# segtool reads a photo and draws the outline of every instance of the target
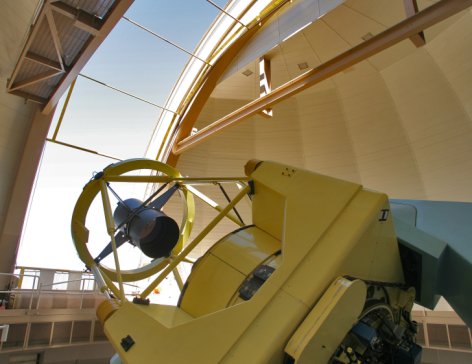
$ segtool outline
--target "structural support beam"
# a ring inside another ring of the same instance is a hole
[[[53,15],[53,14],[49,7],[48,7],[45,14],[49,27],[54,45],[56,52],[58,60],[61,66],[61,69],[64,70],[65,69],[63,61],[63,54],[64,54],[62,46],[57,29]]]
[[[268,94],[272,91],[271,74],[270,65],[270,61],[264,57],[260,57],[259,62],[259,69],[260,91],[260,97],[266,96]],[[261,115],[269,118],[273,116],[273,112],[271,108],[267,108],[262,110]]]
[[[103,24],[103,21],[97,17],[82,10],[75,8],[64,3],[60,1],[50,3],[51,10],[61,14],[75,21],[74,26],[83,30],[95,36],[98,34]]]
[[[177,109],[181,115],[176,121],[176,127],[170,126],[165,137],[165,144],[163,144],[156,157],[172,166],[176,166],[179,156],[172,152],[176,142],[181,140],[192,133],[193,128],[203,108],[217,84],[220,78],[237,55],[241,50],[259,30],[265,24],[269,21],[274,14],[291,0],[280,0],[270,7],[257,22],[248,27],[248,31],[244,32],[225,50],[208,71],[202,71],[201,75],[202,79],[197,79],[197,86],[192,89],[186,100],[182,100],[182,109]],[[220,44],[213,50],[216,52],[224,45]],[[253,5],[252,0],[249,4],[248,9]]]
[[[56,139],[54,139],[46,138],[46,141],[56,144],[74,149],[92,154],[104,157],[118,161],[122,161],[123,160],[115,157],[100,153],[96,151],[75,145],[63,142]]]
[[[18,62],[15,67],[8,83],[7,88],[9,88],[16,78],[21,68],[25,58],[25,56],[33,43],[37,34],[39,33],[40,26],[37,26],[44,20],[45,16],[45,9],[44,6],[37,18],[35,26],[33,26],[25,45],[19,58]]]
[[[20,81],[12,85],[9,90],[10,92],[19,89],[32,85],[39,82],[53,77],[64,72],[65,71],[49,70],[25,80]]]
[[[238,19],[233,16],[229,13],[225,11],[222,7],[219,6],[211,0],[205,0],[209,3],[215,7],[220,11],[222,12],[231,18],[236,22],[240,24],[242,26],[246,28],[248,27]]]
[[[47,100],[43,98],[36,95],[31,94],[23,91],[17,90],[13,91],[10,92],[10,93],[28,100],[30,100],[37,103],[42,104],[44,105],[47,101]]]
[[[62,71],[62,69],[60,63],[58,62],[42,56],[30,51],[28,51],[25,56],[25,59],[32,61],[57,71]]]
[[[61,111],[54,133],[52,137],[52,141],[56,141],[57,136],[63,121],[64,117],[66,111],[76,82],[76,78],[75,80],[73,80],[70,86],[65,100],[62,107]]]
[[[184,139],[174,144],[173,153],[178,155],[220,132],[226,128],[236,124],[314,85],[404,40],[437,23],[467,8],[472,5],[472,0],[442,0],[421,11],[379,34],[339,55],[321,65],[282,85],[267,95],[253,101],[207,126],[195,134]]]
[[[92,55],[100,45],[132,4],[134,0],[117,0],[113,7],[105,19],[98,35],[90,38],[87,44],[65,76],[60,82],[53,94],[50,96],[49,100],[43,109],[43,113],[47,113],[51,112],[63,94],[85,65]]]
[[[147,28],[133,20],[125,16],[122,17],[122,18],[135,26],[145,31],[159,39],[184,52],[189,55],[195,58],[208,65],[209,66],[211,66],[211,64],[205,60],[199,57],[193,53],[180,46],[174,42],[162,36]]]
[[[164,108],[164,107],[145,99],[130,93],[126,91],[110,85],[104,82],[98,80],[86,75],[79,73],[80,76],[84,78],[94,82],[101,85],[128,96],[146,103],[171,113],[176,114],[178,114],[177,113],[169,109]]]
[[[28,99],[43,104],[43,113],[47,114],[52,111],[62,95],[109,33],[129,8],[134,0],[115,0],[106,4],[106,15],[102,18],[71,6],[62,1],[46,0],[42,4],[38,14],[35,19],[23,49],[13,72],[7,85],[8,92]],[[68,32],[75,27],[81,29],[86,38],[80,50],[74,51],[72,63],[64,63],[64,51],[62,41],[70,43],[72,39],[62,39],[56,26],[56,18],[64,16],[73,19],[73,23],[62,24],[61,31]],[[53,80],[56,81],[50,85],[46,94],[39,95],[23,92],[19,90],[32,84],[44,85],[48,80],[61,72],[65,74]],[[50,36],[51,42],[39,45],[54,55],[46,57],[31,50],[37,48],[37,38],[39,33],[41,38]],[[31,64],[24,65],[25,60],[31,61],[48,68],[47,73],[42,70],[36,70],[35,74],[31,75]]]
[[[407,17],[410,17],[418,13],[418,9],[417,0],[403,0],[404,2],[405,12]],[[415,46],[418,47],[424,46],[426,44],[424,32],[422,31],[421,31],[411,36],[410,35],[410,39]]]

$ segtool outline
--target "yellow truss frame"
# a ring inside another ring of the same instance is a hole
[[[73,212],[71,228],[73,241],[80,258],[92,271],[102,291],[106,291],[107,287],[122,303],[126,300],[123,286],[123,282],[130,282],[142,280],[160,272],[158,276],[138,295],[144,300],[163,279],[173,271],[180,286],[180,278],[176,269],[181,262],[188,262],[188,255],[224,217],[241,226],[241,222],[230,212],[238,202],[244,198],[250,190],[249,186],[242,187],[236,197],[223,208],[202,193],[191,186],[197,184],[214,184],[224,182],[233,182],[248,181],[250,177],[220,177],[194,178],[184,177],[174,168],[166,164],[154,160],[142,159],[132,159],[113,164],[107,167],[86,184],[77,202]],[[185,220],[182,224],[179,240],[170,257],[152,262],[144,267],[131,270],[121,270],[115,240],[115,226],[110,202],[107,189],[107,182],[152,183],[178,182],[182,186],[181,190],[186,203]],[[87,247],[89,232],[85,224],[88,211],[92,203],[99,193],[101,195],[107,228],[112,244],[116,270],[110,269],[95,262]],[[190,235],[195,215],[194,195],[218,211],[218,215],[188,244],[183,248]],[[137,170],[151,170],[154,174],[147,176],[125,174]],[[113,283],[118,281],[118,287]]]
[[[107,228],[113,244],[114,240],[114,224],[110,214],[111,209],[105,184],[112,181],[129,182],[157,182],[152,179],[156,178],[163,182],[177,180],[182,177],[179,171],[161,162],[145,159],[132,159],[112,164],[105,168],[99,178],[95,177],[84,188],[77,202],[73,212],[71,228],[72,236],[75,246],[81,260],[90,268],[96,264],[87,247],[89,232],[85,224],[88,211],[96,196],[101,193],[107,224]],[[115,264],[118,269],[114,270],[100,265],[99,268],[107,285],[110,286],[111,281],[120,281],[129,282],[144,279],[162,270],[169,262],[169,258],[159,261],[157,260],[141,268],[125,271],[120,271],[116,253],[116,247],[113,247],[115,258]],[[195,205],[193,195],[183,186],[181,190],[186,203],[186,220],[181,229],[179,241],[174,249],[173,254],[179,253],[190,235],[195,215]],[[156,173],[162,173],[166,177],[142,176],[134,176],[130,178],[121,175],[137,170],[149,170]]]

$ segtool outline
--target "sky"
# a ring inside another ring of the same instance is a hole
[[[17,261],[17,266],[42,267],[73,270],[81,270],[85,267],[78,257],[72,242],[70,231],[71,214],[83,187],[96,171],[100,171],[115,160],[50,143],[46,143],[25,224]],[[117,92],[79,76],[60,129],[56,139],[121,159],[143,157],[161,111],[156,107]],[[189,55],[122,19],[96,52],[81,73],[159,105],[164,105],[174,85],[188,60]],[[192,52],[220,11],[204,0],[135,0],[125,16]],[[52,138],[64,97],[58,106],[49,135]],[[103,237],[103,248],[108,242],[105,229],[95,236]],[[92,213],[97,225],[101,224],[99,213]],[[224,7],[226,0],[217,0],[217,5]],[[123,196],[127,198],[143,196]],[[99,249],[102,242],[97,241]]]

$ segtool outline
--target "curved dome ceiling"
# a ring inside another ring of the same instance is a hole
[[[233,127],[228,128],[180,155],[177,166],[186,175],[233,175],[241,172],[247,159],[275,160],[329,175],[362,183],[365,187],[385,192],[394,198],[463,201],[472,201],[472,54],[472,13],[470,8],[424,31],[427,44],[418,48],[408,39],[274,106],[272,119],[256,115]],[[404,19],[403,1],[348,0],[287,39],[281,39],[280,34],[290,17],[283,18],[276,14],[274,19],[263,27],[272,27],[271,32],[279,32],[276,46],[264,54],[257,54],[257,49],[263,49],[264,37],[254,37],[234,60],[204,106],[195,125],[198,130],[259,97],[259,76],[257,64],[260,55],[270,60],[273,89],[306,71],[299,68],[305,63],[310,70]],[[434,3],[430,1],[418,1],[420,10]],[[295,2],[287,5],[281,13],[289,13],[288,7],[297,6]],[[246,69],[253,73],[244,76]],[[248,54],[254,56],[248,63]]]

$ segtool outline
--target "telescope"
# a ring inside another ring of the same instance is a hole
[[[433,309],[440,295],[444,296],[466,323],[471,326],[472,274],[470,250],[440,239],[418,228],[410,218],[410,211],[420,212],[425,205],[389,200],[385,194],[369,190],[358,184],[322,175],[295,167],[268,161],[249,161],[245,168],[246,176],[238,178],[187,178],[171,167],[155,161],[133,160],[111,165],[85,187],[77,203],[72,219],[72,233],[80,257],[93,272],[107,298],[97,309],[97,314],[111,343],[124,363],[145,363],[152,357],[158,363],[420,363],[421,347],[414,342],[418,325],[410,318],[414,302]],[[138,273],[107,269],[87,251],[88,231],[85,224],[88,206],[99,191],[102,195],[112,253],[118,253],[118,242],[129,241],[150,257],[157,259]],[[147,298],[152,290],[188,258],[192,251],[219,222],[230,215],[239,201],[250,196],[253,219],[217,241],[195,262],[188,278],[182,286],[178,304],[173,306],[150,303]],[[196,182],[213,184],[232,181],[240,186],[239,192],[192,241],[189,237],[195,208],[193,196],[202,197],[195,188]],[[145,182],[171,186],[167,191],[146,200],[127,199],[117,205],[112,218],[111,205],[107,199],[107,185],[115,181]],[[178,190],[184,201],[185,219],[180,226],[162,212],[171,195]],[[121,282],[144,277],[150,277],[150,283],[132,302],[126,299]],[[145,166],[155,172],[150,176],[129,176],[123,174]]]

